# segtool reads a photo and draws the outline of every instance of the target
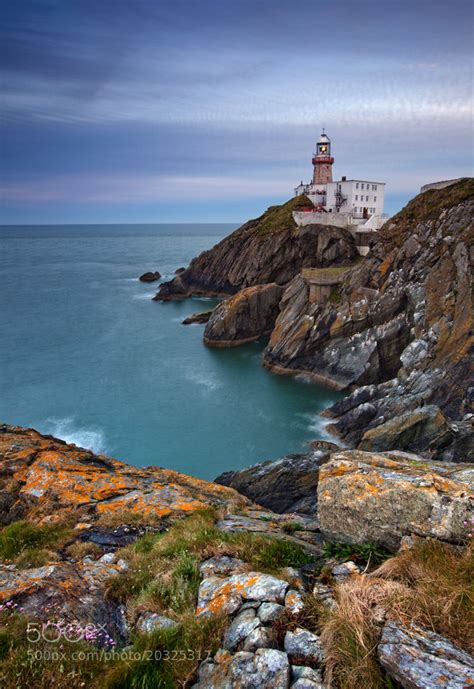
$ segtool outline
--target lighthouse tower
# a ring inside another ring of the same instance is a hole
[[[313,185],[322,185],[332,182],[332,166],[334,162],[334,158],[331,155],[331,144],[330,140],[325,133],[323,128],[323,131],[316,145],[316,152],[311,160],[314,167],[313,178]]]

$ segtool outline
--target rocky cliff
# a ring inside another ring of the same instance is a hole
[[[309,302],[307,279],[296,276],[283,295],[279,315],[264,357],[264,365],[277,372],[310,372],[316,380],[352,393],[334,405],[327,413],[336,419],[330,428],[346,441],[366,449],[411,449],[430,452],[439,458],[466,458],[471,451],[468,439],[470,416],[470,357],[472,350],[472,251],[474,184],[472,180],[464,180],[448,188],[429,191],[417,197],[383,227],[368,256],[345,275],[342,285],[325,304]]]
[[[291,215],[294,209],[312,205],[306,197],[299,196],[280,206],[270,207],[262,216],[246,223],[211,249],[202,253],[191,262],[190,266],[171,281],[162,285],[155,299],[164,301],[198,294],[215,295],[231,295],[246,287],[268,283],[286,284],[305,267],[330,265],[334,263],[349,264],[357,255],[354,240],[349,232],[341,228],[313,225],[298,229]]]

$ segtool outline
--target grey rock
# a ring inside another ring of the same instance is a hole
[[[231,487],[255,502],[278,513],[292,512],[296,511],[305,514],[313,514],[316,506],[316,492],[319,467],[329,456],[329,451],[315,450],[304,454],[291,454],[277,460],[262,462],[238,471],[225,472],[215,479],[217,483]]]
[[[408,628],[390,620],[384,627],[378,649],[378,656],[381,664],[389,674],[406,689],[462,689],[474,685],[474,657],[456,647],[447,639],[433,632],[416,627]]]
[[[236,650],[241,642],[248,637],[251,632],[261,625],[261,620],[257,617],[254,609],[248,609],[241,612],[235,617],[226,631],[224,637],[224,648],[231,651]],[[253,649],[244,649],[247,650],[255,650]]]
[[[226,576],[230,574],[248,571],[249,567],[247,564],[238,558],[223,555],[221,556],[216,556],[202,562],[199,567],[201,575],[205,578],[212,576]]]
[[[306,666],[292,665],[292,681],[295,682],[299,680],[308,680],[313,682],[317,684],[322,682],[323,680],[321,671],[319,669],[311,668]]]
[[[178,623],[174,620],[165,616],[151,612],[147,612],[141,614],[137,621],[136,626],[137,631],[144,634],[150,634],[160,629],[175,627]]]
[[[259,618],[264,624],[276,621],[283,614],[285,610],[284,606],[277,603],[267,602],[263,602],[257,610],[257,614]]]
[[[337,584],[342,583],[354,574],[360,574],[360,569],[355,563],[351,561],[347,561],[332,568],[331,572],[334,579]]]
[[[214,662],[206,662],[200,665],[199,678],[193,689],[244,689],[288,689],[290,680],[290,667],[287,655],[275,649],[259,649],[254,653],[243,651],[231,655],[227,652],[219,652],[214,658]]]
[[[266,627],[257,627],[248,635],[244,641],[242,648],[245,651],[255,652],[258,648],[278,648],[278,643],[276,633],[274,630]]]
[[[322,645],[319,637],[315,634],[303,628],[297,628],[294,632],[290,631],[286,633],[284,641],[284,648],[289,657],[291,662],[300,665],[317,665],[322,663],[324,657]]]

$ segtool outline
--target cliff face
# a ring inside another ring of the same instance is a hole
[[[280,285],[286,284],[305,267],[322,267],[333,263],[348,264],[358,255],[353,238],[349,232],[341,228],[313,225],[298,229],[292,217],[293,209],[312,205],[308,198],[299,196],[280,206],[271,207],[260,217],[245,224],[208,251],[203,252],[191,262],[190,266],[171,281],[162,285],[155,299],[162,300],[181,298],[194,294],[231,295],[246,287],[275,282]]]
[[[309,303],[307,281],[298,275],[287,288],[280,305],[280,313],[265,353],[264,364],[277,372],[309,371],[316,379],[340,389],[358,389],[330,409],[328,414],[337,418],[331,429],[351,443],[363,442],[366,449],[400,449],[430,450],[446,458],[467,452],[466,426],[469,409],[469,356],[472,346],[471,246],[474,185],[473,180],[463,180],[454,186],[420,195],[383,227],[371,253],[345,276],[339,292],[325,304]],[[399,424],[392,422],[395,417],[403,421],[404,437],[400,439]],[[444,417],[464,422],[453,427]],[[417,418],[410,416],[416,409]]]

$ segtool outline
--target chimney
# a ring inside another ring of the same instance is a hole
[[[341,181],[345,182],[346,180],[346,176],[342,176]]]

